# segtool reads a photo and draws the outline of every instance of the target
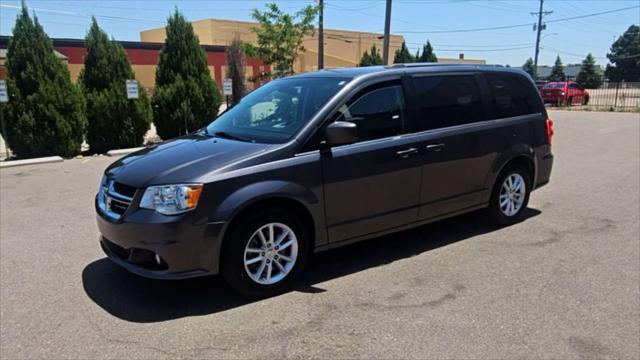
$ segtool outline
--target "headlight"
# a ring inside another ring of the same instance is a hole
[[[175,185],[151,186],[146,189],[140,204],[140,208],[152,209],[164,215],[173,215],[183,213],[195,209],[197,205],[203,186],[202,184],[177,184]]]

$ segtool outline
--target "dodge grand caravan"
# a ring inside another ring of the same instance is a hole
[[[101,247],[114,262],[137,274],[150,278],[177,279],[220,273],[234,289],[248,296],[267,296],[286,290],[300,274],[312,253],[480,209],[498,224],[511,224],[521,219],[531,191],[549,182],[553,159],[551,151],[552,125],[533,81],[522,71],[490,66],[412,64],[399,66],[340,69],[301,74],[270,82],[254,91],[202,129],[191,134],[144,149],[116,161],[104,173],[95,202]]]

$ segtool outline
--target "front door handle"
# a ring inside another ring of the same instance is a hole
[[[418,153],[418,149],[416,148],[408,148],[410,149],[401,150],[397,151],[396,154],[399,157],[403,158],[407,158]]]
[[[439,143],[435,144],[430,144],[426,146],[426,150],[432,152],[438,152],[442,150],[445,146],[445,144],[443,143]]]

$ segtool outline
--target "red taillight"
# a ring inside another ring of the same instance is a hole
[[[550,146],[552,142],[552,138],[554,134],[553,127],[553,122],[549,117],[546,121],[546,126],[547,130],[548,142]]]

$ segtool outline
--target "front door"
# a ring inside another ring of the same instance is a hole
[[[335,242],[373,233],[416,221],[418,208],[421,166],[419,158],[420,150],[414,136],[405,135],[408,121],[403,89],[400,81],[392,81],[371,86],[358,93],[341,107],[334,121],[350,121],[357,124],[359,141],[353,144],[335,147],[324,151],[322,158],[326,219],[329,241]]]

